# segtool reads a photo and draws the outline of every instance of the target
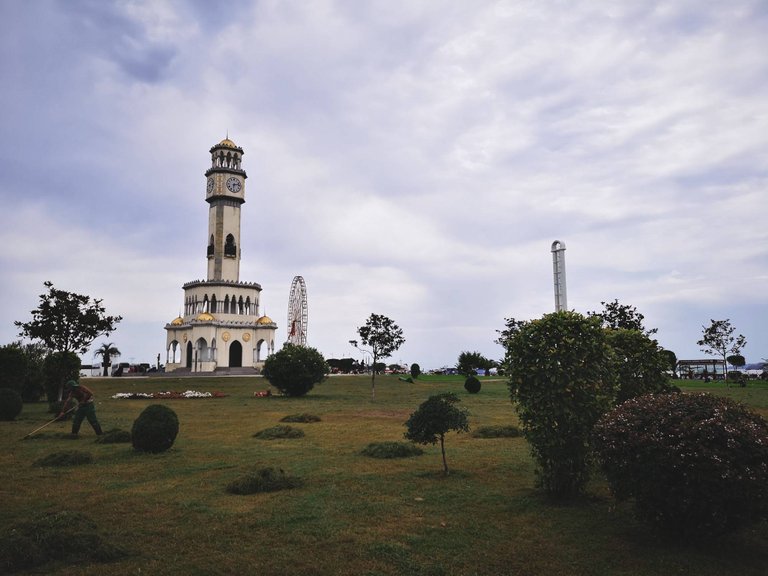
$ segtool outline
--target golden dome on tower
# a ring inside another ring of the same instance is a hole
[[[231,148],[236,149],[237,145],[227,137],[219,143],[219,146],[222,146]]]
[[[211,321],[215,320],[215,317],[211,314],[207,312],[201,312],[196,318],[196,320],[201,321]]]
[[[274,323],[274,322],[269,316],[265,315],[261,317],[255,322],[259,325],[275,324]]]
[[[174,326],[178,326],[183,325],[184,321],[182,317],[180,316],[170,322],[171,325]]]

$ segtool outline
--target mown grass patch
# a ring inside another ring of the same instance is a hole
[[[253,392],[265,388],[264,378],[196,377],[196,390],[225,390],[228,396],[213,402],[170,402],[184,430],[171,451],[159,454],[136,453],[123,445],[94,444],[89,433],[81,437],[95,457],[93,464],[59,469],[32,467],[31,462],[66,446],[55,434],[67,432],[70,424],[54,422],[36,442],[18,442],[19,437],[50,420],[45,403],[24,405],[24,423],[0,423],[0,442],[9,449],[0,451],[0,485],[7,487],[0,508],[0,526],[14,526],[38,514],[65,506],[90,518],[104,531],[103,537],[134,553],[112,562],[49,563],[33,572],[50,576],[122,576],[126,574],[239,574],[321,576],[428,574],[443,570],[450,576],[526,575],[535,576],[668,576],[763,576],[768,562],[768,525],[726,538],[719,547],[703,550],[673,546],[636,520],[632,506],[616,505],[599,476],[590,485],[586,496],[574,504],[554,506],[537,493],[531,451],[526,441],[479,440],[468,434],[451,435],[446,444],[452,475],[443,478],[439,463],[440,446],[424,446],[425,458],[376,459],[361,457],[360,450],[369,443],[403,437],[405,419],[431,394],[455,391],[470,412],[471,427],[519,424],[504,380],[483,379],[482,394],[470,395],[463,388],[463,378],[418,380],[409,385],[392,376],[376,376],[376,402],[371,401],[369,376],[331,377],[304,398],[253,398]],[[87,383],[96,393],[98,416],[105,428],[128,429],[144,407],[158,400],[112,400],[110,395],[131,390],[186,389],[189,379],[91,378]],[[280,468],[306,481],[302,488],[237,498],[225,491],[227,484],[252,470],[265,467]],[[305,437],[296,441],[255,441],[250,434],[275,425],[286,414],[314,413],[322,419]],[[754,390],[756,403],[768,401],[768,390]]]

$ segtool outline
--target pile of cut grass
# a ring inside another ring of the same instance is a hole
[[[226,490],[229,494],[244,495],[257,493],[272,492],[283,490],[298,488],[304,485],[303,480],[297,477],[287,475],[284,470],[271,467],[267,467],[252,473],[247,474],[234,480],[227,485]]]
[[[130,431],[115,428],[106,432],[102,435],[97,437],[96,442],[101,444],[122,443],[131,443],[131,435]]]
[[[34,465],[40,467],[58,467],[75,466],[93,463],[93,456],[88,452],[73,450],[71,451],[55,452],[35,461]]]
[[[480,438],[509,438],[518,437],[522,434],[517,427],[509,425],[504,426],[502,425],[491,425],[489,426],[483,426],[476,429],[473,433],[473,437]]]
[[[9,527],[0,538],[0,573],[7,573],[42,566],[53,561],[75,563],[116,561],[128,555],[124,550],[104,540],[97,530],[96,524],[88,517],[80,513],[67,511],[40,514],[30,520]]]
[[[383,459],[404,458],[422,455],[424,451],[414,444],[405,442],[386,441],[370,443],[361,452],[362,455],[374,458]]]
[[[298,414],[287,415],[280,420],[281,422],[302,423],[311,423],[320,422],[321,418],[316,415],[308,413],[302,413]]]

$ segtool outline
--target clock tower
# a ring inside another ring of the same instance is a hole
[[[206,188],[206,200],[209,204],[208,244],[207,248],[208,270],[207,274],[208,280],[239,281],[240,247],[240,214],[241,206],[245,201],[245,180],[247,176],[241,165],[243,150],[227,138],[211,148],[211,167],[204,173],[207,179]]]
[[[207,279],[184,283],[184,313],[166,325],[166,372],[215,372],[233,374],[257,373],[263,366],[265,358],[274,352],[276,324],[272,319],[260,312],[261,285],[240,280],[241,236],[241,208],[244,202],[246,172],[241,167],[243,150],[227,137],[210,149],[211,165],[206,172],[206,201],[209,206],[209,216],[207,242]]]

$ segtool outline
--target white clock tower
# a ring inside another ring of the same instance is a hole
[[[241,166],[243,150],[228,138],[210,148],[212,164],[206,172],[206,201],[209,205],[207,257],[207,280],[184,283],[184,314],[165,326],[167,333],[167,352],[166,371],[209,372],[217,371],[225,373],[255,371],[261,368],[265,357],[274,351],[274,337],[277,326],[270,318],[259,314],[261,286],[255,283],[241,282],[239,275],[241,252],[241,208],[245,201],[245,180],[247,176]]]

